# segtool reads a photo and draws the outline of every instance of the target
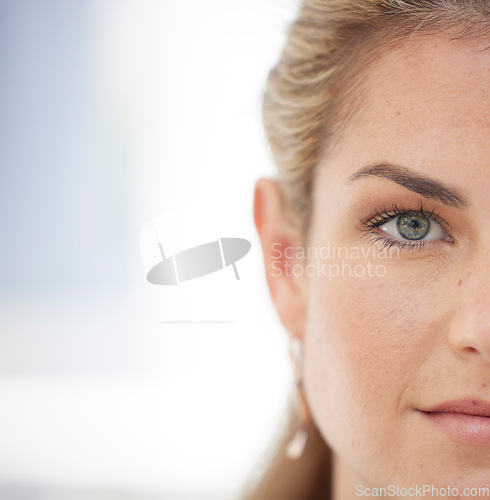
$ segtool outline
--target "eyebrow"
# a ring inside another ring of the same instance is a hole
[[[408,168],[402,166],[385,163],[367,166],[360,169],[348,178],[348,182],[361,178],[373,176],[388,179],[404,187],[409,190],[419,194],[428,199],[434,199],[438,200],[444,204],[457,208],[464,208],[469,204],[463,195],[455,189],[446,185],[438,180],[432,179],[416,173]]]

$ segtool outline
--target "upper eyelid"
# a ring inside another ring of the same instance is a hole
[[[376,235],[377,231],[375,231],[377,228],[401,215],[408,213],[422,214],[428,216],[442,227],[454,244],[458,241],[454,234],[453,228],[436,210],[434,206],[427,210],[421,200],[418,205],[416,208],[407,208],[392,202],[390,209],[385,205],[381,205],[375,210],[375,214],[363,219],[359,219],[362,227],[356,226],[356,229],[363,232],[365,236]],[[417,248],[421,250],[425,246],[429,246],[440,243],[440,240],[419,240],[411,242],[408,240],[399,240],[387,234],[381,233],[377,237],[383,238],[385,242],[393,242],[403,248],[401,249]],[[378,224],[373,224],[373,220],[382,217]]]
[[[442,222],[441,224],[440,218],[436,216],[432,216],[429,214],[417,212],[410,212],[410,211],[405,214],[402,215],[424,215],[425,216],[432,221],[439,225],[445,230],[446,230],[443,224]],[[391,215],[387,217],[383,220],[376,222],[374,227],[380,227],[384,225],[401,216],[401,215],[397,214],[393,215]]]
[[[421,201],[416,209],[406,209],[398,206],[394,203],[392,204],[391,209],[387,209],[386,206],[381,206],[375,209],[375,215],[359,220],[364,229],[360,229],[367,231],[384,224],[401,215],[412,214],[419,214],[424,215],[439,224],[442,228],[448,232],[452,232],[452,226],[433,209],[431,210],[426,210]],[[373,222],[378,216],[380,220]]]

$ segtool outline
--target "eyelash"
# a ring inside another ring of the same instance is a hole
[[[407,242],[381,236],[374,232],[375,229],[400,216],[407,215],[422,215],[439,224],[444,228],[445,224],[441,220],[439,216],[434,209],[430,211],[425,210],[422,203],[414,210],[407,210],[399,208],[394,202],[390,211],[383,207],[381,207],[375,210],[375,216],[370,218],[359,220],[362,226],[359,230],[367,233],[366,236],[372,238],[372,244],[382,241],[381,249],[387,249],[396,247],[402,250],[408,249],[413,250],[420,250],[427,245],[435,244],[438,240],[422,240],[411,242]]]

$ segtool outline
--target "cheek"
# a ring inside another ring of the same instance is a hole
[[[315,420],[325,438],[339,453],[364,462],[371,462],[374,453],[381,455],[375,459],[379,464],[386,455],[390,443],[402,430],[403,409],[409,403],[404,397],[414,379],[427,361],[437,341],[433,331],[438,328],[434,317],[435,295],[425,287],[403,281],[396,269],[390,268],[385,276],[359,278],[343,276],[330,280],[314,278],[309,281],[309,306],[305,342],[305,385],[309,404]]]

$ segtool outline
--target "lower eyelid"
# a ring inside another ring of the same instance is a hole
[[[432,247],[442,243],[441,240],[413,240],[412,242],[409,240],[400,240],[393,238],[384,236],[386,233],[372,231],[363,235],[364,238],[371,240],[373,240],[369,242],[374,245],[379,244],[382,249],[385,248],[398,247],[401,251],[406,250],[421,250],[424,248]]]
[[[425,239],[413,240],[397,238],[390,235],[386,232],[382,230],[381,226],[358,228],[360,230],[365,232],[362,238],[367,238],[370,244],[377,245],[382,249],[393,248],[397,248],[401,252],[423,251],[424,250],[435,250],[442,245],[449,243],[454,243],[454,241],[449,234],[444,225],[437,221],[433,221],[439,225],[446,235],[446,238]],[[383,223],[386,224],[392,221],[391,220],[396,220],[398,216],[396,216],[390,220]],[[367,226],[367,224],[363,222],[363,226]]]

